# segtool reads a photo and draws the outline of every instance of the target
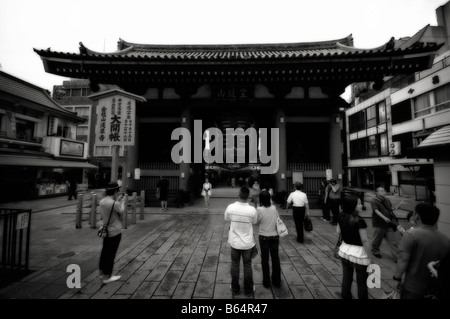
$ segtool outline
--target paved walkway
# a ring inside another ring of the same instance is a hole
[[[97,270],[102,241],[96,235],[97,230],[90,228],[88,217],[90,208],[87,200],[83,210],[82,228],[75,228],[76,201],[68,201],[66,196],[5,204],[0,206],[14,208],[31,208],[33,212],[31,222],[31,240],[29,266],[32,273],[21,280],[0,288],[0,298],[7,299],[210,299],[233,299],[230,289],[230,248],[227,242],[229,223],[224,221],[223,214],[225,207],[236,199],[230,198],[211,198],[210,210],[205,210],[201,198],[192,205],[181,208],[171,208],[162,214],[157,207],[145,207],[143,221],[138,218],[135,224],[130,224],[130,213],[128,227],[123,230],[122,239],[116,258],[114,272],[122,276],[120,280],[106,285],[102,284]],[[280,254],[282,273],[282,284],[280,288],[265,289],[262,284],[262,273],[259,255],[252,261],[256,291],[253,297],[238,296],[234,298],[241,299],[339,299],[342,273],[340,261],[334,257],[332,249],[337,239],[335,227],[319,218],[322,213],[318,210],[311,211],[314,228],[313,232],[306,232],[304,245],[295,241],[295,228],[291,209],[288,213],[280,209],[280,214],[287,225],[290,234],[280,240]],[[391,292],[396,285],[392,278],[396,266],[389,256],[387,245],[383,242],[381,249],[384,258],[374,260],[381,268],[381,288],[369,289],[370,298],[381,299],[385,292]],[[67,267],[74,264],[81,267],[81,288],[68,288],[66,281],[71,274]],[[362,215],[366,217],[371,216],[370,205],[366,205],[367,209]],[[367,218],[369,237],[372,233],[370,218]],[[409,229],[408,223],[402,218],[400,224]],[[401,219],[408,211],[398,211]]]

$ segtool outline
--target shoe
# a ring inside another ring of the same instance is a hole
[[[230,284],[230,288],[234,296],[235,295],[236,296],[240,294],[240,291],[238,290],[233,290],[232,286]]]
[[[281,283],[277,283],[273,282],[272,283],[275,288],[280,288],[281,287]]]
[[[337,224],[338,223],[332,222],[331,221],[331,225],[336,226]]]
[[[272,288],[271,287],[271,284],[269,283],[263,283],[263,286],[268,289]]]
[[[378,258],[382,258],[382,255],[379,253],[373,253],[374,256]]]
[[[119,275],[117,276],[111,276],[107,279],[104,279],[103,282],[105,284],[119,280],[122,277]]]
[[[255,291],[255,285],[253,285],[253,288],[251,292],[247,293],[246,294],[247,297],[249,297],[253,295]]]

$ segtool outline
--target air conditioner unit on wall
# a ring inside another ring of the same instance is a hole
[[[401,142],[399,141],[394,141],[396,142],[391,142],[389,148],[389,152],[390,156],[396,156],[401,155]]]

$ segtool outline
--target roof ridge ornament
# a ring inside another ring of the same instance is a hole
[[[79,48],[80,54],[85,55],[87,55],[88,54],[87,49],[83,44],[82,42],[79,42]]]

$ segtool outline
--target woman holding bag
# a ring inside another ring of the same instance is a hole
[[[339,248],[338,254],[341,258],[343,273],[342,286],[341,295],[342,299],[352,299],[351,288],[353,280],[353,273],[356,272],[358,299],[368,299],[368,293],[367,280],[368,276],[367,269],[368,265],[371,264],[371,258],[369,255],[371,251],[367,233],[367,225],[363,218],[359,216],[357,206],[361,207],[360,200],[354,195],[345,196],[342,202],[343,210],[338,219],[338,224],[336,228],[338,234],[341,235],[342,241]]]
[[[259,195],[259,202],[261,206],[257,208],[257,215],[259,227],[259,241],[261,253],[261,260],[263,275],[263,284],[265,288],[271,288],[271,281],[275,287],[280,287],[281,283],[281,271],[279,255],[279,236],[277,230],[277,224],[278,212],[275,207],[271,202],[271,195],[267,190],[263,189]],[[269,259],[269,254],[270,254],[272,265],[272,276],[270,276]]]
[[[103,244],[99,264],[99,268],[102,278],[103,283],[106,284],[117,280],[121,278],[121,276],[113,276],[112,273],[116,253],[121,240],[122,224],[122,218],[125,210],[124,205],[124,193],[119,193],[120,189],[118,183],[109,183],[106,189],[106,197],[101,200],[99,204],[99,211],[104,225],[107,225],[107,236],[103,240]]]

